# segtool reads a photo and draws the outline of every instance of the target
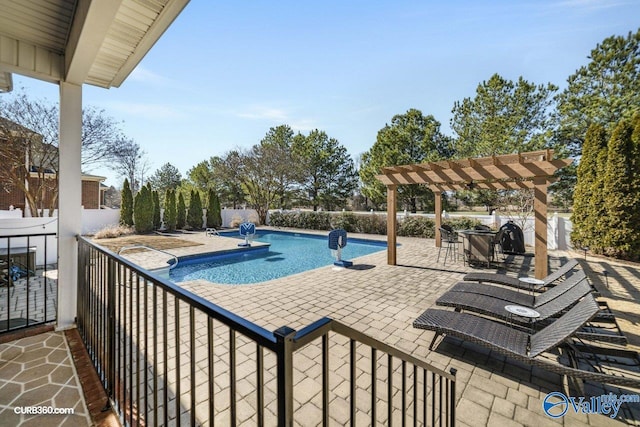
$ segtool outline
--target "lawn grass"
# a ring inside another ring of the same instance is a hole
[[[119,252],[122,248],[127,246],[142,245],[150,247],[159,250],[164,250],[185,247],[202,245],[203,244],[192,241],[186,240],[171,236],[150,235],[141,235],[136,234],[113,238],[94,239],[94,242],[99,245],[103,246],[114,252]],[[144,250],[145,249],[133,249],[132,252]]]

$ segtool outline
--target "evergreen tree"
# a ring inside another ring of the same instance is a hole
[[[634,230],[638,228],[630,222],[631,216],[627,214],[634,205],[634,176],[638,173],[632,169],[635,163],[633,158],[634,148],[632,142],[633,129],[630,121],[622,119],[614,129],[609,143],[604,181],[605,203],[607,214],[607,228],[604,237],[605,254],[624,259],[633,259],[631,242],[638,237]]]
[[[359,174],[362,185],[362,194],[377,206],[386,202],[386,187],[375,178],[380,172],[381,168],[389,166],[428,162],[451,157],[451,140],[440,132],[440,123],[431,115],[425,116],[420,110],[410,109],[404,114],[396,115],[392,118],[391,122],[378,131],[377,137],[375,142],[368,152],[362,154]],[[433,206],[433,197],[431,191],[424,186],[412,185],[400,185],[398,189],[398,198],[403,207],[415,212],[421,203],[423,208]]]
[[[163,217],[166,230],[170,232],[175,230],[176,228],[177,212],[176,205],[175,190],[171,189],[167,189],[165,194],[164,213]]]
[[[217,228],[221,226],[221,218],[220,203],[218,197],[216,193],[213,189],[209,189],[208,194],[207,204],[206,223],[207,228]]]
[[[159,196],[158,191],[154,190],[152,193],[153,209],[153,226],[154,230],[158,230],[161,226],[162,225],[161,218],[161,212]]]
[[[178,194],[177,208],[176,221],[176,229],[183,229],[186,224],[186,206],[183,195],[180,191]]]
[[[487,80],[478,85],[475,98],[466,98],[459,102],[455,102],[452,112],[451,127],[456,134],[455,147],[456,154],[461,158],[468,157],[477,157],[531,151],[544,148],[550,143],[552,135],[552,119],[550,115],[554,104],[553,97],[558,88],[550,83],[537,85],[521,77],[515,82],[506,79],[495,73]]]
[[[193,229],[198,229],[202,228],[203,221],[202,214],[203,209],[199,193],[198,191],[192,190],[190,198],[190,202],[187,214],[187,224]]]
[[[597,222],[602,212],[596,211],[603,208],[602,199],[604,195],[604,191],[601,185],[597,187],[594,185],[599,176],[603,176],[603,165],[598,164],[599,157],[604,150],[606,155],[607,145],[605,128],[598,124],[593,124],[588,129],[583,148],[583,154],[577,169],[577,183],[575,187],[572,219],[573,227],[571,239],[576,247],[595,247],[598,239]],[[595,204],[591,202],[595,200],[599,201]]]
[[[133,226],[133,197],[128,178],[125,178],[121,194],[121,198],[120,223],[122,225],[130,227]]]
[[[580,154],[586,130],[591,123],[599,123],[606,127],[608,137],[612,134],[612,130],[621,119],[632,119],[635,112],[640,111],[640,28],[634,32],[630,32],[625,36],[611,36],[598,43],[588,56],[589,63],[581,67],[567,79],[568,84],[566,88],[558,97],[558,112],[560,123],[556,139],[569,148],[572,154]]]
[[[296,155],[293,159],[301,164],[301,172],[299,178],[304,195],[308,195],[309,201],[315,211],[321,206],[328,210],[346,206],[346,202],[353,194],[358,185],[358,177],[353,160],[343,145],[335,138],[330,138],[324,131],[312,130],[306,137],[298,133],[294,139],[293,150]]]
[[[635,261],[640,260],[640,113],[636,113],[633,117],[631,122],[633,129],[631,137],[632,146],[631,159],[632,164],[631,169],[633,171],[632,180],[632,198],[631,203],[627,212],[629,216],[629,223],[633,226],[632,236],[630,236],[631,252],[632,254],[631,259]]]
[[[154,188],[156,188],[160,191],[165,191],[168,189],[176,189],[180,185],[182,178],[181,174],[176,167],[169,163],[166,163],[153,174],[149,179],[152,184]]]
[[[140,191],[136,195],[134,201],[134,208],[133,213],[135,229],[137,233],[145,233],[153,230],[153,198],[148,186],[143,186]]]
[[[214,226],[216,227],[220,227],[222,226],[222,222],[221,207],[220,200],[217,193],[214,192]]]

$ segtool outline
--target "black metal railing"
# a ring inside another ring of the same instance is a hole
[[[236,425],[241,424],[290,426],[296,422],[324,424],[350,424],[421,425],[455,425],[455,371],[447,373],[332,319],[324,318],[299,331],[284,327],[271,332],[170,282],[141,269],[130,261],[79,237],[78,312],[78,328],[112,404],[125,425]]]
[[[41,233],[37,234],[5,235],[0,237],[0,333],[12,332],[21,329],[56,321],[57,311],[57,297],[56,252],[57,248],[56,233]]]

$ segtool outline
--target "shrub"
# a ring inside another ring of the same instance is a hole
[[[342,214],[334,215],[331,221],[332,227],[336,229],[343,229],[349,232],[356,232],[358,228],[358,217],[354,213],[350,212],[343,212]]]
[[[286,223],[287,219],[286,215],[282,212],[278,211],[273,211],[275,212],[270,212],[269,217],[269,225],[275,227],[287,227]]]
[[[141,190],[136,195],[134,201],[134,207],[133,214],[135,230],[139,233],[145,233],[153,230],[153,202],[151,192],[147,186],[143,186]]]
[[[177,210],[176,217],[176,229],[183,229],[186,225],[186,207],[183,194],[178,192],[178,198],[176,210]]]
[[[231,220],[230,223],[230,227],[233,228],[238,228],[240,224],[241,224],[244,222],[242,218],[238,215],[234,215]]]
[[[360,215],[349,212],[345,212],[331,215],[325,212],[272,212],[269,217],[269,225],[276,227],[302,228],[318,230],[329,230],[333,228],[341,228],[349,232],[383,235],[387,233],[387,214],[366,214]],[[397,232],[398,236],[431,238],[435,238],[435,221],[430,218],[419,216],[412,216],[398,222]],[[475,219],[463,217],[448,220],[447,223],[455,229],[471,229],[482,222]]]
[[[400,236],[430,238],[434,238],[435,234],[435,223],[433,219],[424,217],[414,216],[410,216],[399,222],[397,233]]]
[[[100,230],[93,235],[94,239],[114,238],[126,235],[130,235],[134,233],[134,228],[121,225],[111,225],[113,226],[108,226]]]
[[[133,197],[128,179],[125,178],[121,195],[122,202],[120,214],[120,224],[129,227],[133,226]]]
[[[465,230],[472,229],[476,226],[482,224],[480,220],[472,218],[464,217],[460,217],[456,218],[450,218],[442,223],[451,226],[455,230]],[[434,234],[435,232],[435,222],[434,224]]]
[[[358,218],[357,229],[356,231],[360,233],[371,234],[379,234],[383,235],[387,233],[387,219],[386,214],[372,214],[374,213],[366,215],[360,215],[356,218]]]
[[[285,227],[318,230],[332,230],[332,218],[330,214],[326,212],[311,212],[303,211],[301,212],[272,212],[269,217],[269,225],[276,227]]]

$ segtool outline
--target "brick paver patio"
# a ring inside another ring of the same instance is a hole
[[[452,367],[457,369],[458,389],[457,418],[461,425],[549,425],[561,423],[568,425],[623,425],[640,419],[640,404],[623,405],[619,420],[613,420],[601,415],[568,414],[559,420],[553,420],[542,412],[542,399],[550,392],[563,390],[560,376],[511,361],[475,346],[448,338],[433,351],[427,350],[433,333],[412,328],[412,321],[427,308],[433,306],[437,298],[472,269],[461,263],[436,263],[437,252],[432,239],[399,238],[398,266],[386,265],[386,251],[359,258],[352,269],[323,268],[255,285],[218,285],[203,281],[183,283],[183,287],[270,330],[286,325],[298,330],[326,315],[447,371]],[[580,260],[580,265],[613,309],[630,341],[629,347],[637,350],[640,339],[640,307],[638,303],[640,284],[640,269],[638,265],[590,257]],[[303,381],[318,381],[319,358],[311,356],[297,367],[297,389],[305,389]],[[299,409],[303,407],[310,425],[315,425],[312,417],[321,411],[317,396],[307,396],[296,400]],[[533,258],[516,257],[519,261],[511,266],[512,274],[533,274]],[[550,254],[550,271],[579,254],[555,251]],[[629,393],[637,392],[588,384],[584,392],[589,395],[598,395],[604,392]],[[338,424],[347,419],[332,414],[332,419]],[[363,404],[360,410],[367,414],[367,406]],[[249,358],[254,350],[247,345]],[[362,426],[368,423],[365,413]]]
[[[446,339],[433,351],[427,350],[433,333],[412,328],[412,322],[442,294],[471,269],[461,263],[436,263],[437,250],[430,239],[398,238],[398,266],[387,266],[385,250],[357,259],[353,269],[322,268],[276,280],[252,285],[221,285],[203,281],[183,283],[183,287],[271,331],[285,325],[298,330],[327,315],[391,346],[398,348],[443,370],[457,368],[457,419],[459,425],[566,425],[570,426],[639,424],[640,404],[624,404],[616,421],[602,415],[569,414],[555,421],[542,411],[542,399],[550,392],[563,390],[561,378],[557,375],[505,359],[481,348],[452,339]],[[571,257],[580,257],[580,265],[613,309],[630,342],[628,348],[640,349],[640,269],[638,265],[591,257],[586,260],[579,253],[550,252],[550,271]],[[186,305],[181,304],[178,343],[176,347],[174,304],[169,300],[167,322],[168,347],[167,380],[172,384],[167,394],[169,420],[175,420],[178,410],[182,421],[188,424],[190,413],[189,339],[187,329],[189,315]],[[295,419],[297,425],[319,425],[322,401],[319,391],[321,370],[319,345],[310,345],[294,355],[294,391]],[[255,425],[255,345],[239,334],[236,341],[237,414],[240,425]],[[343,425],[348,421],[349,405],[348,340],[336,336],[332,341],[330,386],[331,390],[330,421],[331,425]],[[229,417],[228,377],[229,345],[228,330],[216,323],[214,360],[216,372],[215,392],[216,425],[226,425]],[[196,312],[196,411],[198,420],[205,420],[208,414],[206,320]],[[206,245],[172,251],[179,256],[234,247],[237,241],[195,233],[180,238],[193,238]],[[266,425],[274,424],[275,358],[265,352]],[[357,425],[370,425],[370,403],[357,392]],[[519,261],[509,266],[509,275],[532,274],[533,258],[516,257]],[[598,384],[586,384],[585,395],[598,395],[606,392],[635,394],[637,390],[604,389]],[[155,255],[138,255],[136,261],[152,268]],[[380,376],[377,381],[380,398],[386,399],[385,376]],[[358,370],[358,390],[368,388],[367,377]],[[173,394],[178,377],[181,385],[181,402],[177,403]],[[380,425],[387,424],[386,413],[381,407],[378,411]],[[158,372],[163,373],[163,354],[159,353],[156,365]],[[148,331],[160,331],[164,326],[150,322]],[[358,358],[367,367],[367,354],[359,349]],[[176,373],[175,358],[180,353],[180,374]],[[134,360],[146,350],[141,346],[135,349]],[[394,424],[400,424],[402,414],[393,413]],[[401,397],[394,382],[394,400]],[[139,307],[136,293],[131,295],[135,307]],[[160,257],[155,261],[158,266],[167,260]],[[157,417],[163,418],[161,403]],[[137,326],[136,315],[132,315],[133,323]],[[147,415],[150,421],[154,414],[150,411]]]

